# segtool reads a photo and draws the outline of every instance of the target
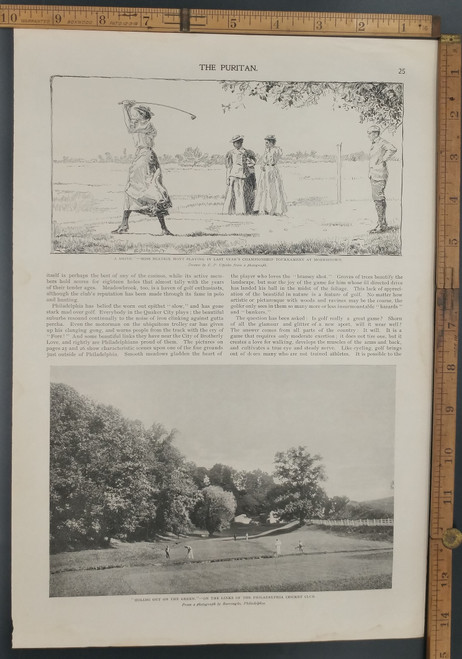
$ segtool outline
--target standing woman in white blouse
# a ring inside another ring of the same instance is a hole
[[[165,217],[168,213],[168,209],[172,205],[167,191],[163,184],[161,168],[156,154],[153,149],[155,136],[157,132],[151,121],[153,114],[150,107],[126,100],[122,102],[125,122],[129,133],[132,135],[136,149],[134,157],[130,166],[127,184],[125,190],[125,196],[124,211],[121,225],[111,233],[126,233],[130,227],[128,222],[131,212],[136,212],[153,217],[157,217],[161,226],[163,235],[172,235],[165,225]]]
[[[261,171],[256,194],[255,211],[261,214],[278,215],[284,215],[287,211],[287,204],[282,179],[278,167],[278,162],[282,155],[282,151],[280,147],[276,146],[276,139],[274,135],[268,135],[265,139],[265,150],[261,162]]]

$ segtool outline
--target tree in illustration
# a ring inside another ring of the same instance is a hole
[[[302,525],[307,519],[323,516],[327,496],[320,483],[326,479],[322,458],[318,455],[311,455],[304,446],[300,446],[296,448],[291,448],[284,452],[278,452],[275,456],[275,478],[279,483],[277,494],[275,498],[275,511],[283,518],[287,520],[296,518]]]
[[[265,514],[269,513],[271,509],[270,499],[268,495],[275,486],[274,480],[272,476],[261,470],[257,469],[252,471],[239,471],[234,474],[234,483],[238,491],[236,495],[237,503],[237,514],[245,513],[250,516]]]
[[[195,166],[206,164],[208,160],[208,154],[204,153],[198,147],[194,147],[188,146],[184,151],[181,157],[181,162],[185,165],[191,167],[197,167]]]
[[[275,81],[271,82],[253,81],[224,81],[220,83],[223,89],[235,94],[237,98],[236,107],[240,107],[243,99],[247,96],[258,98],[265,102],[276,104],[285,109],[292,107],[307,107],[317,104],[322,97],[328,95],[332,97],[334,106],[340,109],[357,111],[359,115],[359,121],[377,124],[383,129],[387,129],[393,132],[403,123],[403,85],[399,83],[373,82],[301,82]],[[234,109],[231,104],[225,107],[229,110]]]
[[[149,500],[152,494],[153,484],[150,480],[145,464],[145,453],[142,439],[144,430],[140,423],[125,419],[115,408],[98,405],[97,422],[101,424],[92,439],[95,443],[89,472],[92,481],[98,485],[100,491],[102,504],[99,519],[99,537],[101,544],[108,544],[113,537],[125,538],[135,531],[141,518],[149,512]]]
[[[134,531],[141,516],[145,515],[152,488],[145,465],[145,454],[142,440],[143,428],[139,422],[127,421],[115,408],[96,404],[78,393],[70,387],[62,384],[52,384],[50,403],[50,534],[52,550],[59,550],[93,545],[98,546],[107,545],[115,535],[123,537]]]
[[[235,514],[236,508],[236,500],[233,494],[224,490],[218,486],[211,485],[205,488],[201,491],[201,498],[194,513],[194,520],[198,526],[206,529],[211,537],[216,532],[228,527]]]
[[[348,505],[350,501],[348,497],[344,496],[335,496],[331,498],[328,498],[326,502],[325,513],[326,518],[334,519],[338,519],[348,516]]]
[[[156,484],[157,490],[153,497],[156,511],[154,525],[156,532],[172,532],[176,534],[187,532],[191,525],[190,515],[198,499],[198,488],[194,480],[192,469],[178,449],[173,444],[175,431],[167,432],[162,426],[157,425],[154,430],[158,438],[150,441],[149,460],[151,464],[150,472],[153,480]]]
[[[200,466],[195,465],[193,462],[189,462],[188,465],[190,472],[192,478],[196,486],[201,489],[211,484],[208,476],[208,472],[207,468]]]
[[[235,469],[226,465],[219,463],[217,463],[208,470],[208,476],[211,485],[216,485],[227,491],[237,494],[237,488],[235,482],[235,478],[237,473]]]

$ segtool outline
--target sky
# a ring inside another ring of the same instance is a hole
[[[53,158],[59,160],[64,156],[90,159],[106,152],[121,153],[125,147],[131,153],[133,146],[124,124],[120,100],[131,99],[141,102],[156,102],[181,108],[198,116],[195,120],[182,113],[158,107],[152,120],[158,131],[155,147],[158,154],[180,154],[189,146],[197,146],[206,153],[224,153],[231,148],[230,141],[233,135],[244,134],[246,146],[260,154],[264,149],[264,136],[275,133],[279,145],[285,153],[314,150],[324,154],[336,154],[336,144],[341,143],[344,154],[364,150],[368,152],[370,145],[367,135],[367,125],[359,123],[359,114],[333,106],[333,98],[329,95],[322,97],[318,105],[301,108],[285,108],[253,97],[245,97],[243,106],[224,112],[223,107],[238,100],[235,94],[223,91],[218,81],[191,81],[129,78],[54,77],[52,82],[53,142]],[[401,136],[397,133],[391,136],[384,132],[384,137],[399,147]]]
[[[115,406],[129,419],[138,419],[148,426],[156,422],[177,431],[175,444],[187,459],[208,468],[217,463],[226,464],[236,469],[273,471],[275,453],[298,445],[306,446],[310,453],[322,455],[328,478],[324,486],[329,496],[346,495],[352,500],[363,501],[392,495],[394,439],[395,395],[395,369],[391,366],[260,366],[249,365],[172,366],[59,366],[52,369],[52,381],[68,384],[84,395],[97,402]]]

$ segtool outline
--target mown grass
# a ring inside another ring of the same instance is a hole
[[[72,234],[67,235],[62,232],[55,236],[53,243],[53,252],[62,253],[84,254],[103,253],[156,253],[165,251],[165,242],[169,238],[161,235],[159,230],[159,240],[155,242],[142,242],[120,239],[110,234],[110,232],[90,234],[87,227],[79,231],[75,230]],[[177,250],[171,248],[168,252],[175,253]],[[157,237],[154,229],[152,237]]]
[[[94,570],[52,573],[50,581],[50,596],[79,596],[178,593],[297,592],[391,588],[392,568],[392,551],[378,551],[372,559],[370,552],[307,554],[295,554],[276,557],[256,557],[245,560],[173,562],[153,563],[143,566],[124,567],[117,569]]]
[[[314,254],[327,256],[338,255],[358,256],[363,255],[399,255],[401,251],[399,232],[391,232],[354,240],[346,240],[309,239],[292,243],[288,242],[268,243],[236,247],[230,247],[226,238],[217,234],[209,234],[205,232],[197,232],[185,235],[187,242],[170,241],[159,233],[158,239],[154,229],[151,235],[157,240],[148,242],[140,242],[125,239],[121,240],[107,233],[99,233],[89,234],[88,228],[70,235],[59,233],[53,241],[53,252],[82,254],[99,253],[156,253],[163,252],[183,254],[253,255],[293,255]],[[197,237],[202,238],[207,236],[212,239],[196,243],[191,240]],[[240,234],[230,234],[230,237],[239,237]]]
[[[50,571],[54,573],[69,571],[96,570],[117,567],[124,567],[136,565],[151,564],[164,556],[164,545],[156,542],[143,542],[129,543],[113,541],[111,547],[102,549],[92,549],[67,552],[62,552],[51,556]]]
[[[168,564],[186,561],[185,544],[191,545],[194,551],[195,561],[207,561],[258,558],[274,555],[276,536],[282,542],[281,549],[283,555],[291,555],[298,552],[298,543],[302,542],[306,554],[366,552],[392,548],[393,529],[389,527],[331,527],[311,525],[290,529],[286,534],[284,528],[275,529],[276,525],[242,526],[236,529],[236,541],[233,540],[234,530],[230,529],[215,537],[195,535],[184,538],[174,538],[149,542],[128,542],[113,540],[110,548],[81,550],[58,553],[50,556],[50,566],[51,572],[104,569],[114,567],[130,567],[155,563],[159,561]],[[276,535],[258,536],[265,530],[275,531]],[[164,549],[168,543],[170,550],[170,559],[166,560]],[[245,532],[249,532],[249,540],[245,539]]]
[[[81,596],[170,593],[233,592],[352,590],[387,588],[391,587],[392,564],[393,554],[389,528],[381,526],[375,535],[372,527],[366,528],[369,535],[365,535],[362,528],[321,527],[308,524],[289,533],[259,537],[238,535],[236,542],[230,537],[192,537],[160,541],[130,543],[114,540],[111,548],[60,553],[50,557],[50,596]],[[276,557],[275,546],[276,536],[281,542],[282,556]],[[193,546],[194,560],[187,560],[186,544]],[[166,557],[164,549],[168,543],[170,548],[170,558]],[[303,553],[298,551],[298,542],[303,544]]]
[[[249,534],[249,541],[245,541],[245,535],[240,534],[238,540],[223,541],[223,538],[202,538],[192,537],[185,539],[156,542],[138,542],[130,543],[113,540],[110,548],[82,550],[73,552],[62,552],[51,556],[51,565],[50,569],[52,573],[107,569],[111,568],[130,567],[155,564],[159,561],[167,565],[187,562],[185,544],[193,546],[196,561],[235,560],[253,558],[274,553],[274,538],[262,540],[256,543]],[[170,548],[170,559],[166,559],[164,550],[168,544]]]
[[[348,591],[371,590],[390,589],[392,586],[392,573],[385,575],[345,577],[342,577],[330,580],[326,579],[320,580],[312,580],[295,583],[286,584],[283,592],[293,592]],[[265,589],[255,588],[253,592],[265,592]],[[243,593],[247,590],[243,588]]]
[[[77,191],[55,190],[53,197],[53,209],[57,212],[65,211],[69,212],[90,211],[94,209],[95,205],[95,198],[91,192],[83,191]]]
[[[302,241],[290,243],[286,242],[260,244],[234,248],[227,248],[221,253],[225,254],[286,255],[317,254],[322,255],[399,255],[401,251],[400,235],[398,231],[390,231],[382,234],[372,234],[359,239],[327,240],[329,239],[306,239]]]
[[[55,163],[53,172],[54,218],[57,236],[54,248],[57,253],[92,254],[157,254],[258,254],[381,255],[400,254],[400,228],[377,236],[366,234],[376,220],[364,163],[345,162],[344,204],[337,204],[335,197],[335,164],[312,162],[307,163],[285,163],[283,177],[289,204],[288,217],[276,219],[268,216],[225,216],[221,213],[225,190],[223,166],[180,168],[166,163],[165,176],[174,206],[167,223],[171,231],[178,234],[171,241],[160,235],[159,226],[143,226],[144,231],[123,237],[110,236],[110,231],[120,223],[128,165],[124,163]],[[400,185],[397,177],[389,189],[390,204],[389,219],[396,224],[400,215]]]

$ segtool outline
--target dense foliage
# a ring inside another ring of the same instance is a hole
[[[265,522],[271,511],[276,512],[283,521],[297,519],[302,523],[308,518],[377,517],[377,511],[363,504],[351,502],[345,497],[328,498],[320,484],[326,478],[320,456],[310,454],[304,446],[275,454],[275,477],[258,469],[251,471],[240,471],[218,462],[209,469],[187,461],[174,444],[175,433],[156,423],[147,429],[138,421],[127,420],[116,408],[95,403],[65,384],[52,384],[50,411],[50,535],[52,551],[108,546],[112,537],[130,540],[149,540],[166,533],[182,534],[191,530],[194,525],[212,534],[228,527],[235,515],[244,514]]]
[[[206,529],[210,536],[219,531],[228,527],[235,514],[236,508],[236,500],[234,496],[231,492],[225,490],[218,486],[211,485],[201,490],[201,497],[194,514],[194,518],[199,526]]]
[[[147,430],[141,423],[127,420],[114,408],[97,404],[85,398],[66,385],[53,384],[51,388],[50,451],[50,521],[52,550],[107,545],[112,537],[137,538],[150,538],[154,533],[168,530],[177,533],[187,530],[190,524],[189,514],[196,502],[196,489],[185,460],[173,445],[174,436],[158,424]]]
[[[276,510],[281,517],[288,519],[298,519],[301,524],[311,518],[318,518],[324,516],[324,511],[328,501],[327,493],[320,487],[320,482],[326,479],[324,468],[319,455],[312,456],[305,447],[300,446],[283,452],[278,452],[275,457],[275,473],[280,483],[278,494],[276,498]]]
[[[140,422],[127,420],[115,408],[95,403],[65,384],[52,384],[50,411],[50,521],[51,547],[53,551],[96,546],[107,546],[112,538],[147,540],[163,533],[186,534],[191,528],[191,515],[195,513],[194,521],[210,533],[228,526],[236,511],[251,514],[267,514],[269,510],[265,493],[275,485],[272,477],[258,470],[254,472],[238,472],[229,466],[217,464],[208,470],[188,462],[174,445],[174,433],[157,423],[147,430]]]
[[[150,481],[144,459],[144,442],[140,441],[143,430],[140,423],[127,421],[113,408],[95,404],[81,396],[70,387],[58,384],[51,387],[51,411],[50,428],[51,544],[54,549],[107,544],[116,533],[127,535],[134,531],[139,520],[148,514],[150,503],[155,493],[155,483]]]
[[[277,104],[283,108],[298,107],[306,107],[317,104],[322,97],[328,94],[332,96],[334,105],[345,110],[356,110],[359,114],[359,121],[378,125],[393,132],[402,124],[403,116],[403,85],[399,83],[373,82],[273,82],[251,81],[222,81],[222,87],[237,96],[236,108],[240,106],[245,96],[254,96],[266,102]],[[231,103],[227,108],[232,109]]]

